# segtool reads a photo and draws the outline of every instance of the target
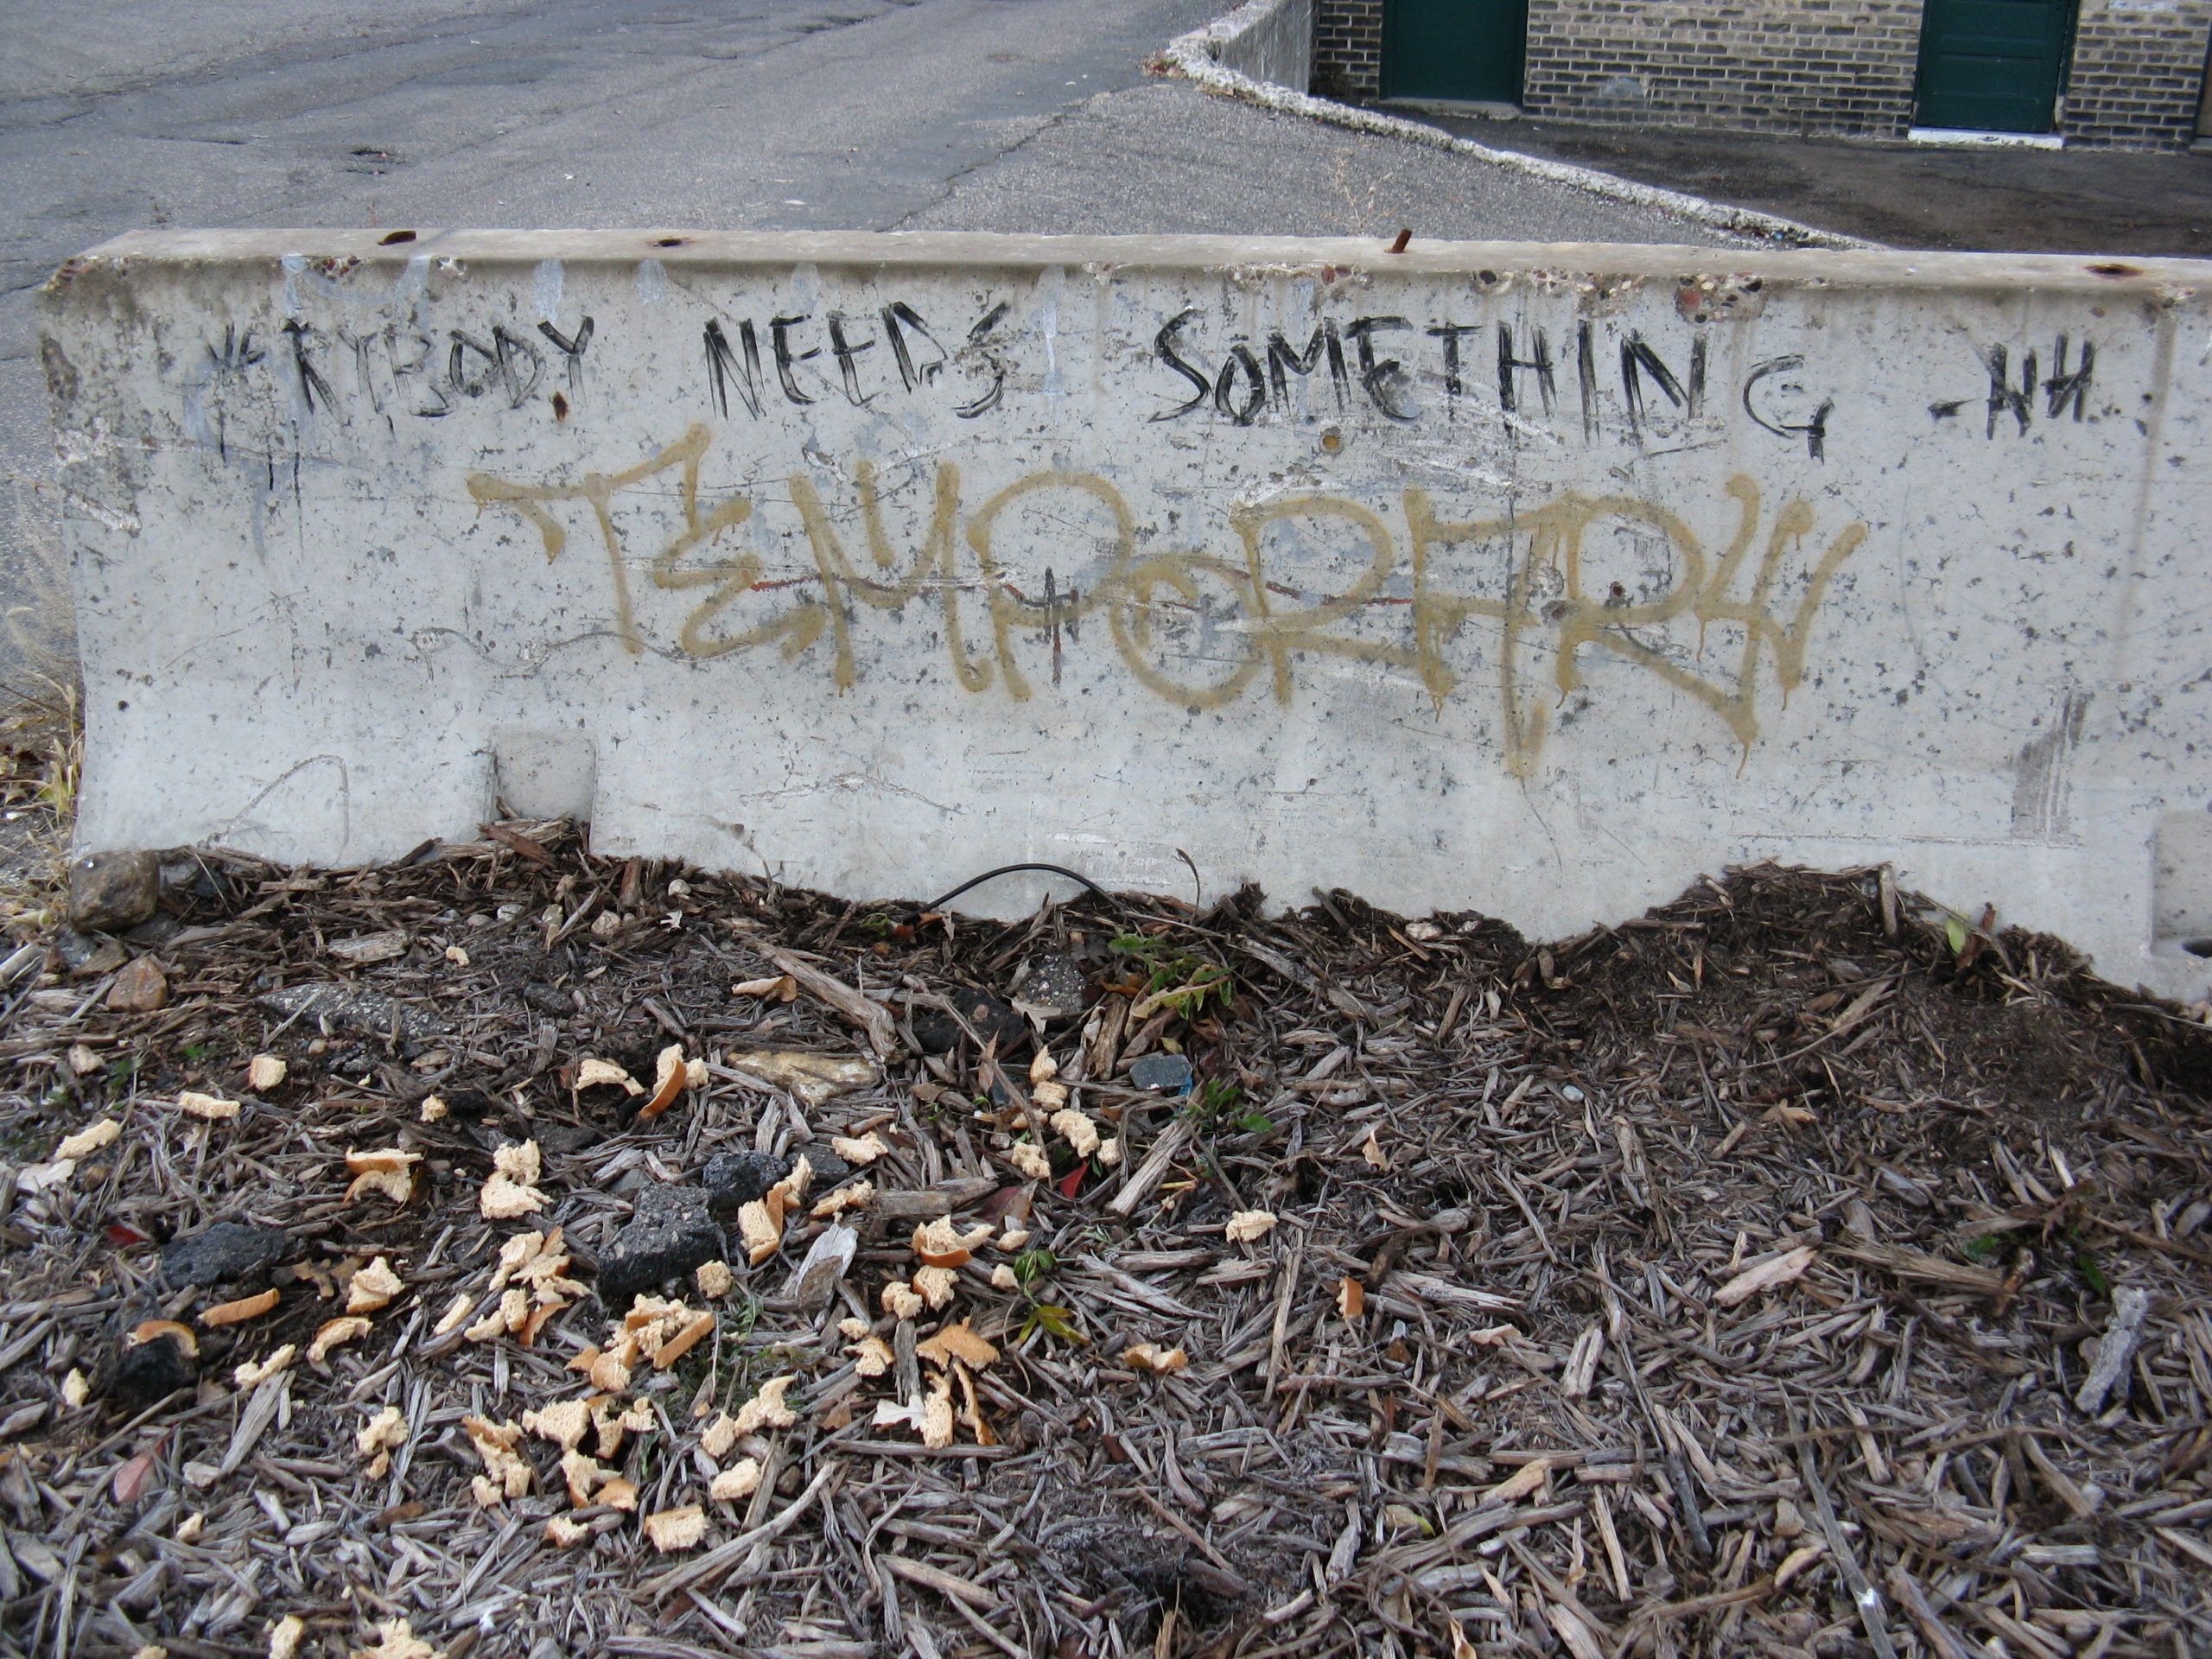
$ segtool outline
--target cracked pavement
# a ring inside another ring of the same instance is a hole
[[[0,192],[18,207],[0,228],[0,470],[11,487],[0,606],[31,604],[54,552],[51,461],[29,298],[53,268],[71,254],[134,226],[672,226],[774,230],[919,228],[1100,232],[1343,233],[1414,226],[1422,236],[1715,242],[1705,228],[1393,140],[1313,125],[1147,79],[1143,63],[1168,40],[1224,9],[1213,0],[409,0],[342,20],[299,0],[193,0],[159,9],[129,0],[0,0]],[[0,680],[21,670],[20,652],[0,643]]]

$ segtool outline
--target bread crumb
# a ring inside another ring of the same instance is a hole
[[[354,1341],[369,1333],[372,1326],[368,1318],[357,1316],[347,1316],[327,1321],[320,1327],[309,1347],[308,1357],[311,1363],[320,1364],[333,1348]]]
[[[906,1282],[894,1281],[886,1285],[880,1294],[881,1303],[887,1312],[901,1319],[912,1319],[922,1312],[925,1305],[922,1298]]]
[[[535,1436],[558,1443],[565,1450],[575,1448],[590,1427],[588,1403],[581,1397],[558,1402],[540,1409],[525,1411],[521,1419],[523,1427]]]
[[[232,1376],[234,1386],[242,1391],[252,1389],[286,1369],[297,1355],[296,1344],[286,1344],[280,1347],[258,1363],[242,1363],[234,1370]]]
[[[734,1423],[739,1436],[753,1433],[764,1427],[787,1427],[797,1422],[797,1414],[785,1402],[785,1394],[798,1379],[794,1374],[769,1379],[741,1408]]]
[[[709,1486],[709,1497],[715,1501],[734,1501],[750,1496],[760,1485],[763,1473],[762,1466],[753,1459],[745,1458],[717,1474]]]
[[[854,1357],[856,1373],[863,1378],[879,1377],[887,1374],[895,1361],[895,1355],[890,1345],[879,1337],[863,1334],[856,1342],[844,1351]]]
[[[102,1119],[63,1141],[56,1147],[54,1155],[57,1160],[80,1160],[113,1142],[121,1133],[121,1124],[113,1119]]]
[[[1130,1344],[1123,1350],[1121,1357],[1123,1363],[1131,1369],[1162,1375],[1181,1371],[1188,1366],[1188,1357],[1180,1346],[1163,1351],[1150,1342],[1137,1342]]]
[[[658,1552],[666,1553],[695,1547],[702,1540],[707,1524],[704,1511],[699,1505],[687,1505],[655,1513],[644,1520],[645,1533]]]
[[[1050,1120],[1052,1128],[1067,1140],[1079,1157],[1089,1158],[1097,1151],[1101,1144],[1101,1137],[1096,1124],[1086,1114],[1074,1108],[1056,1112]]]
[[[347,1313],[365,1313],[383,1309],[406,1287],[391,1268],[387,1258],[380,1255],[355,1274],[348,1287]]]
[[[1224,1229],[1224,1237],[1230,1243],[1254,1242],[1263,1236],[1277,1224],[1278,1218],[1274,1213],[1264,1211],[1245,1211],[1234,1213]]]
[[[304,1621],[299,1615],[289,1615],[270,1627],[269,1637],[269,1659],[293,1659],[307,1629]]]
[[[734,1272],[727,1262],[716,1260],[702,1264],[695,1272],[695,1282],[702,1296],[711,1299],[720,1299],[728,1294],[734,1284]]]

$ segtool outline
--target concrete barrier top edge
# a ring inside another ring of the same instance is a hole
[[[426,258],[487,263],[659,261],[674,265],[783,265],[797,262],[884,267],[956,266],[1003,269],[1077,264],[1125,269],[1335,269],[1363,275],[1554,274],[1670,279],[1717,273],[1789,283],[1983,289],[2018,286],[2044,291],[2141,292],[2172,302],[2212,289],[2212,261],[2108,256],[1707,247],[1674,245],[1425,241],[1394,256],[1381,238],[1046,236],[943,232],[750,232],[679,230],[392,230],[280,229],[135,231],[98,245],[62,265],[54,285],[99,267],[302,259],[401,263]]]

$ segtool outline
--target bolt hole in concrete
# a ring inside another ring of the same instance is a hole
[[[2120,263],[2101,263],[2089,265],[2088,269],[2094,274],[2110,278],[2119,278],[2136,276],[2140,274],[2139,267]]]
[[[530,817],[570,817],[583,823],[591,820],[596,791],[596,745],[590,735],[576,732],[505,728],[493,733],[491,791],[497,806],[511,815]]]
[[[2178,951],[2200,958],[2212,958],[2212,813],[2191,811],[2165,814],[2158,820],[2152,841],[2153,950]]]
[[[658,247],[665,248],[676,247],[684,245],[688,238],[682,237],[670,237],[657,239],[653,245]]]
[[[417,233],[411,230],[394,230],[379,238],[379,245],[393,245],[409,243],[416,239]]]

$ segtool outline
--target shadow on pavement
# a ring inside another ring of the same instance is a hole
[[[1631,180],[1694,194],[1905,248],[2212,257],[2212,155],[2080,150],[1958,149],[1830,138],[1797,139],[1735,133],[1643,130],[1442,114],[1432,110],[1381,105],[1399,114],[1491,147],[1601,168]]]

